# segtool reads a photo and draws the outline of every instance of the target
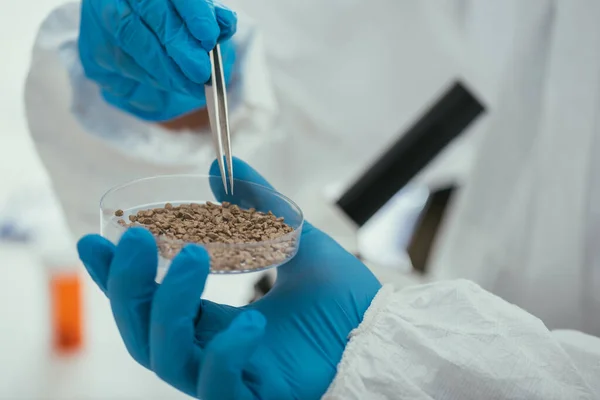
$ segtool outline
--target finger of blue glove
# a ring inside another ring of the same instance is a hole
[[[128,96],[116,96],[109,92],[102,91],[102,96],[108,103],[124,110],[132,112],[135,115],[145,115],[164,114],[164,112],[167,107],[167,97],[168,93],[160,91],[150,86],[138,84],[133,89]]]
[[[229,40],[237,31],[237,17],[236,13],[231,10],[220,4],[215,3],[215,12],[217,21],[220,28],[220,34],[219,41]]]
[[[147,28],[142,20],[126,2],[120,2],[119,18],[109,21],[115,26],[110,26],[109,30],[115,33],[115,39],[124,52],[131,56],[146,73],[160,82],[170,90],[192,94],[200,97],[204,96],[204,85],[192,81],[186,77],[182,70],[166,52],[155,34]],[[139,76],[140,82],[148,78]]]
[[[168,55],[173,59],[186,76],[192,81],[199,84],[205,84],[211,77],[210,60],[206,49],[202,47],[201,43],[194,38],[173,6],[169,1],[152,1],[140,2],[136,0],[128,0],[133,10],[156,36]],[[218,27],[214,12],[210,12],[206,17],[208,21],[212,21],[214,28],[208,23],[207,29],[216,31],[215,35],[215,43],[218,36]],[[202,6],[203,1],[189,1],[190,5],[196,9],[195,14],[205,11]]]
[[[158,253],[156,243],[151,233],[141,228],[131,228],[124,233],[117,247],[111,264],[108,278],[107,291],[115,321],[127,349],[133,358],[142,365],[148,368],[150,367],[149,343],[149,331],[151,307],[154,294],[158,285],[155,281],[158,263]]]
[[[199,376],[198,393],[199,398],[206,400],[236,399],[245,400],[250,400],[258,398],[243,380],[243,371],[264,337],[266,322],[264,316],[257,311],[251,310],[242,313],[235,318],[226,330],[216,335],[206,348],[203,365]]]
[[[158,121],[168,121],[186,114],[203,107],[205,103],[204,100],[183,94],[163,91],[148,85],[140,84],[136,82],[135,88],[128,95],[120,96],[114,95],[110,92],[102,90],[101,94],[107,103],[147,121],[157,122]]]
[[[199,0],[195,1],[185,0],[170,0],[172,4],[177,11],[192,35],[198,40],[206,51],[212,50],[216,45],[220,35],[220,29],[216,17],[215,8],[212,0]]]
[[[254,208],[260,211],[271,211],[275,212],[274,207],[282,207],[282,201],[279,197],[271,196],[265,196],[266,192],[264,188],[275,190],[261,175],[240,159],[233,157],[232,161],[235,181],[234,184],[234,193],[225,193],[217,160],[212,163],[209,173],[211,189],[217,200],[221,202],[226,201],[247,209]]]
[[[249,165],[245,162],[237,157],[232,158],[234,178],[240,180],[245,181],[266,187],[270,189],[274,190],[271,184]],[[220,177],[221,176],[218,162],[214,159],[209,171],[209,175]],[[219,196],[225,196],[223,185],[212,188],[215,195],[219,193]]]
[[[107,290],[107,282],[111,263],[113,259],[116,247],[113,243],[98,235],[87,235],[80,239],[77,246],[79,257],[91,277],[101,290],[106,294]]]
[[[233,156],[233,165],[234,177],[237,181],[234,184],[234,194],[225,194],[218,163],[216,159],[212,164],[209,172],[211,189],[217,200],[221,202],[226,201],[246,209],[253,208],[263,212],[271,211],[279,217],[284,217],[287,222],[296,221],[299,223],[297,212],[288,202],[281,197],[275,194],[267,193],[264,188],[275,190],[262,176],[245,162]],[[307,229],[313,229],[309,222],[304,221],[303,231]]]
[[[104,48],[101,46],[92,46],[89,41],[85,42],[80,35],[80,58],[86,77],[96,82],[103,91],[109,93],[113,96],[126,98],[136,89],[138,85],[143,84],[158,90],[167,91],[172,89],[158,81],[137,64],[133,58],[117,47],[105,44]],[[91,54],[90,48],[94,49],[97,53]],[[111,55],[102,54],[110,51]]]
[[[216,303],[203,299],[200,304],[200,308],[197,315],[195,326],[195,337],[198,344],[203,348],[214,336],[216,334],[226,329],[234,318],[241,312],[241,308]]]
[[[210,269],[210,259],[206,250],[199,246],[193,245],[188,245],[178,254],[170,265],[169,270],[156,292],[152,308],[150,334],[151,358],[152,369],[161,379],[188,394],[195,395],[196,391],[202,351],[200,347],[196,345],[194,335],[195,331],[194,322],[201,302],[201,298]]]
[[[149,78],[150,83],[139,82],[130,78],[106,71],[102,71],[95,74],[93,79],[97,81],[102,89],[102,95],[106,102],[122,110],[148,121],[167,121],[194,111],[205,106],[205,100],[180,93],[161,90],[154,80]],[[235,45],[230,41],[224,41],[221,46],[224,64],[225,79],[228,83],[231,77],[236,55]]]
[[[83,2],[81,13],[82,17],[81,26],[78,42],[78,50],[83,69],[87,77],[97,82],[104,90],[108,90],[115,95],[122,96],[131,90],[132,83],[122,82],[120,78],[124,78],[132,81],[144,83],[163,90],[172,89],[167,87],[146,72],[136,61],[133,57],[117,46],[113,38],[100,34],[105,28],[116,29],[117,18],[108,19],[114,26],[104,27],[98,19],[98,11],[94,9],[92,2]],[[118,12],[117,8],[113,12]]]
[[[138,88],[142,83],[131,78],[125,77],[120,74],[104,71],[103,72],[95,75],[94,78],[97,82],[103,92],[114,98],[129,98]],[[143,74],[146,72],[142,72],[139,74]]]

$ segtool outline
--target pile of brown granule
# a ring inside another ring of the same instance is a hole
[[[187,242],[205,245],[211,257],[211,270],[216,271],[230,271],[259,269],[284,262],[294,254],[296,238],[288,234],[294,231],[282,218],[277,218],[272,212],[264,213],[251,209],[245,210],[225,202],[220,205],[209,202],[205,204],[192,203],[174,206],[168,203],[164,207],[143,210],[128,216],[130,223],[121,218],[117,222],[124,227],[143,226],[156,236],[160,255],[171,260]],[[121,210],[117,210],[114,216],[123,217],[125,213]],[[248,244],[257,243],[253,246]]]

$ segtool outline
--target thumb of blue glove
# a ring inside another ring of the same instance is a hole
[[[258,347],[265,334],[266,320],[262,314],[257,311],[249,310],[238,315],[232,322],[228,328],[215,336],[205,349],[205,355],[202,369],[200,373],[198,391],[199,398],[205,400],[237,399],[242,400],[250,400],[258,398],[243,380],[243,370]]]

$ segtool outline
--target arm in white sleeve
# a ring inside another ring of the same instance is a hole
[[[361,325],[352,332],[337,375],[323,399],[461,399],[531,399],[600,399],[600,386],[598,379],[600,368],[600,339],[575,332],[550,332],[537,318],[489,293],[470,281],[458,280],[411,287],[398,291],[389,286],[384,286],[373,301]]]

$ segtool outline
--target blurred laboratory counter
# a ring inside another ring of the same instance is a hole
[[[74,353],[61,355],[54,352],[52,343],[49,296],[49,281],[47,272],[35,253],[25,245],[0,245],[2,265],[5,270],[4,278],[0,284],[0,292],[3,300],[0,306],[1,325],[0,349],[2,356],[0,367],[0,399],[7,399],[144,399],[182,399],[187,397],[172,389],[132,360],[122,343],[112,317],[108,301],[89,278],[83,274],[84,343],[82,349]]]
[[[23,399],[99,400],[112,399],[183,399],[188,397],[171,388],[131,359],[122,342],[113,320],[108,301],[82,270],[84,307],[83,313],[85,328],[83,349],[68,355],[54,354],[51,339],[51,328],[47,270],[43,266],[37,256],[27,245],[0,244],[0,253],[5,277],[0,283],[0,292],[3,300],[0,304],[1,327],[0,348],[2,359],[0,366],[0,399],[18,400]],[[390,270],[383,269],[374,271],[383,282],[393,281],[400,285],[417,283],[418,279]],[[210,292],[218,292],[214,286]]]

